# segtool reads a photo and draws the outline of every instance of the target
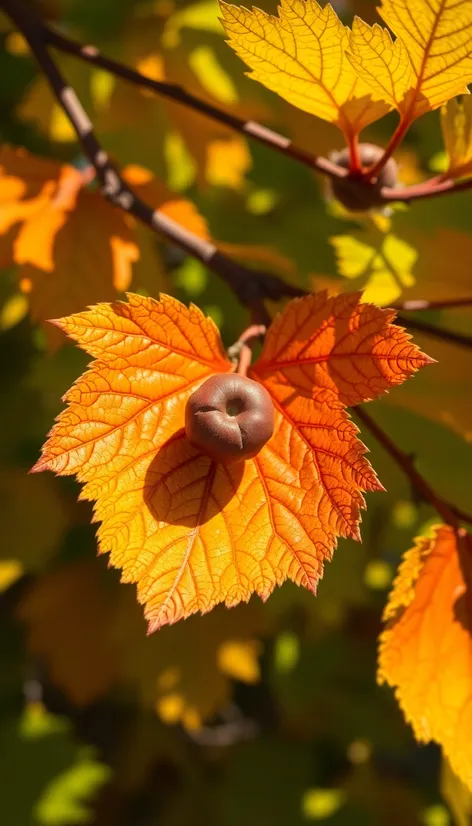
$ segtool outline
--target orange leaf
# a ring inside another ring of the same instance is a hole
[[[19,264],[18,276],[21,288],[28,296],[30,312],[33,320],[43,323],[53,314],[62,315],[79,310],[86,304],[117,297],[117,292],[128,288],[132,277],[132,265],[139,257],[139,249],[127,216],[109,204],[99,192],[85,189],[89,176],[70,166],[29,155],[23,151],[4,147],[0,151],[0,177],[2,192],[0,203],[0,257],[2,265]],[[60,341],[56,331],[48,325],[45,332],[52,347]]]
[[[379,664],[379,680],[395,687],[397,699],[418,740],[426,742],[433,740],[440,744],[454,771],[472,790],[472,638],[472,607],[467,585],[471,572],[472,537],[463,531],[458,534],[449,526],[442,525],[435,528],[433,538],[418,537],[413,548],[406,553],[399,569],[384,615],[388,624],[380,639]]]
[[[404,329],[391,323],[395,316],[395,311],[360,302],[361,293],[347,293],[330,299],[324,291],[307,298],[292,301],[284,312],[273,323],[267,335],[263,352],[254,371],[274,396],[281,398],[288,395],[287,390],[296,387],[301,395],[310,398],[314,388],[325,388],[345,405],[354,405],[364,401],[371,400],[388,391],[391,386],[399,385],[420,368],[433,361],[418,349]]]
[[[287,577],[315,592],[326,559],[330,559],[338,535],[358,538],[359,510],[364,506],[363,491],[382,489],[343,405],[374,397],[428,362],[402,329],[391,325],[392,312],[360,304],[358,295],[329,299],[323,294],[293,301],[271,327],[263,353],[251,374],[268,388],[277,411],[274,435],[254,459],[228,466],[216,463],[190,445],[184,432],[185,408],[189,395],[211,374],[230,371],[216,327],[194,305],[188,309],[165,295],[158,301],[129,294],[129,304],[101,305],[56,323],[97,359],[66,395],[69,407],[59,416],[35,469],[75,475],[84,483],[83,498],[96,500],[94,517],[102,523],[98,533],[101,552],[109,552],[111,564],[122,569],[122,580],[138,583],[138,600],[144,604],[150,631],[200,610],[206,612],[222,601],[231,607],[256,592],[264,599]]]

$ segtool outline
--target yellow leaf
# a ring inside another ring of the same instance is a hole
[[[223,68],[213,50],[207,46],[200,46],[191,52],[188,59],[190,65],[203,88],[207,90],[215,99],[230,105],[238,102],[238,92],[230,76]]]
[[[256,641],[252,640],[243,641],[239,640],[227,640],[219,648],[217,654],[218,665],[222,673],[232,678],[249,684],[259,682],[260,678],[260,670],[258,660],[261,650],[260,644]]]
[[[412,84],[412,76],[413,72],[409,57],[404,45],[400,39],[393,41],[388,30],[377,24],[370,26],[359,18],[355,17],[353,23],[351,36],[347,55],[352,65],[360,75],[379,96],[390,104],[393,108],[401,109],[404,103],[405,97]]]
[[[5,560],[0,560],[0,593],[8,589],[23,573],[23,565],[18,560],[12,559]]]
[[[446,175],[459,178],[472,172],[472,96],[466,96],[460,101],[456,99],[451,100],[441,109],[441,125],[443,137],[449,161]]]
[[[472,793],[461,781],[457,775],[452,769],[448,760],[443,758],[441,768],[440,785],[442,796],[448,805],[452,813],[456,826],[470,826],[472,819]]]
[[[246,142],[236,135],[223,139],[216,139],[208,144],[206,167],[206,179],[211,186],[226,186],[235,190],[243,189],[245,182],[245,176],[252,166],[252,158]]]
[[[20,293],[16,293],[8,298],[0,310],[0,329],[5,330],[9,329],[21,321],[27,315],[28,309],[28,302],[26,296]]]
[[[412,271],[417,259],[417,252],[409,243],[391,233],[384,233],[373,227],[365,232],[332,237],[330,240],[335,250],[338,270],[343,277],[350,279],[361,279],[361,283],[354,285],[363,287],[363,300],[386,306],[399,298],[405,288],[411,287],[415,282]],[[350,283],[347,288],[351,290],[354,286]]]
[[[407,124],[425,112],[435,109],[455,95],[467,93],[466,84],[472,81],[472,40],[470,33],[472,22],[472,5],[469,0],[383,0],[379,11],[383,19],[398,38],[393,42],[388,32],[377,24],[370,26],[359,19],[355,19],[350,43],[349,58],[353,66],[373,91],[389,104],[400,111],[403,122]]]
[[[472,537],[463,531],[456,533],[451,526],[440,525],[433,528],[433,538],[419,537],[413,548],[406,553],[400,566],[384,614],[387,625],[380,638],[378,682],[385,682],[396,689],[396,697],[408,722],[412,725],[415,736],[421,742],[436,741],[462,781],[472,790],[472,752],[470,747],[472,736],[472,675],[471,598],[468,588],[471,572]]]
[[[221,2],[224,26],[231,46],[252,70],[250,76],[299,108],[335,124],[349,137],[356,135],[366,126],[386,113],[390,106],[375,99],[368,84],[359,77],[347,58],[346,52],[349,42],[348,30],[343,26],[330,4],[322,8],[315,0],[282,0],[278,18],[255,8],[251,12],[244,8]]]

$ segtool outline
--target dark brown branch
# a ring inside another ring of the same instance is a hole
[[[445,522],[457,528],[459,520],[472,524],[472,515],[461,510],[454,505],[441,498],[417,470],[411,457],[397,446],[388,435],[361,406],[357,406],[352,409],[360,422],[364,425],[400,468],[406,474],[414,488],[424,501],[431,504]]]
[[[332,177],[345,177],[348,172],[326,158],[316,156],[294,145],[290,139],[252,120],[247,121],[224,111],[188,92],[179,85],[156,81],[136,71],[129,67],[103,55],[95,46],[82,44],[42,24],[43,37],[46,43],[105,70],[130,83],[149,90],[172,101],[187,107],[269,147],[310,167],[325,175]]]
[[[466,348],[472,348],[472,337],[436,326],[419,320],[403,316],[400,312],[397,316],[398,321],[407,329],[422,333],[447,342]]]
[[[300,290],[287,284],[281,279],[271,274],[254,271],[232,260],[219,251],[213,242],[200,238],[160,211],[155,209],[138,197],[124,181],[95,136],[92,124],[74,90],[68,85],[48,51],[43,39],[43,27],[32,8],[24,6],[22,0],[2,0],[0,5],[22,33],[48,80],[52,90],[74,129],[85,153],[93,167],[107,197],[112,203],[126,211],[171,242],[199,260],[226,282],[243,304],[249,306],[263,298],[279,299],[284,296],[296,296],[302,294]]]

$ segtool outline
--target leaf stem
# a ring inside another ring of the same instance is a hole
[[[390,139],[388,144],[378,161],[365,171],[363,179],[368,181],[377,178],[389,159],[401,143],[410,125],[410,121],[406,119],[402,118]]]
[[[359,173],[362,173],[362,166],[360,158],[359,149],[359,145],[358,134],[351,134],[348,139],[349,159],[349,170],[350,174],[355,175],[359,175]]]
[[[228,349],[227,353],[229,358],[236,363],[236,373],[243,376],[246,376],[252,360],[252,348],[256,340],[263,338],[268,330],[265,325],[252,324],[242,333],[237,342]]]
[[[356,416],[408,477],[412,485],[424,500],[433,506],[437,512],[446,523],[457,529],[459,520],[472,524],[472,515],[462,510],[440,497],[432,487],[416,469],[412,458],[395,444],[389,436],[360,405],[353,408]]]

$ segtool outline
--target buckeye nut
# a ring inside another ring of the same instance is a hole
[[[274,408],[269,393],[262,385],[246,377],[236,374],[217,374],[207,379],[189,398],[186,405],[185,428],[188,439],[197,448],[218,462],[226,464],[254,457],[272,436],[274,428]]]

